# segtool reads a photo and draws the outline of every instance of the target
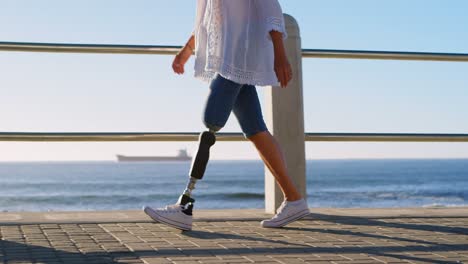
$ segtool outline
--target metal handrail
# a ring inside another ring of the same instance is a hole
[[[20,141],[39,142],[43,141],[54,142],[62,142],[97,141],[101,142],[120,141],[198,141],[199,133],[191,132],[139,132],[135,133],[127,132],[99,133],[88,133],[84,132],[80,133],[73,132],[65,133],[59,133],[53,132],[49,133],[25,132],[2,132],[0,135],[0,141]],[[343,142],[347,141],[358,142],[468,142],[468,134],[421,134],[399,133],[305,133],[305,141],[313,141],[317,142],[330,141],[338,141]],[[217,141],[247,141],[242,133],[217,133]]]
[[[0,132],[0,141],[29,141],[68,142],[91,141],[172,141],[198,141],[199,135],[201,133],[189,132],[109,132],[98,133],[92,132],[64,132],[66,133],[55,132]],[[246,140],[242,133],[217,133],[217,141],[242,141]]]
[[[468,134],[449,134],[405,133],[305,133],[305,141],[333,141],[346,142],[344,141],[353,142],[468,142]]]
[[[399,60],[422,61],[436,61],[459,62],[468,62],[468,54],[458,53],[440,53],[418,52],[406,52],[384,51],[372,51],[350,50],[338,50],[316,49],[302,49],[302,56],[305,58],[329,58],[342,59],[358,59],[381,60]]]
[[[9,42],[0,42],[0,51],[37,52],[72,53],[103,53],[126,54],[147,54],[170,55],[175,54],[180,50],[181,46],[150,45],[122,45],[100,44],[77,44],[55,43]],[[440,53],[418,52],[371,51],[351,50],[307,49],[302,49],[302,56],[305,58],[321,58],[344,59],[360,59],[383,60],[401,60],[424,61],[439,61],[462,62],[468,62],[468,54],[460,53]]]
[[[100,53],[107,54],[105,53],[118,54],[145,54],[168,55],[175,54],[180,50],[181,46],[148,45],[123,45],[101,44],[77,44],[55,43],[41,43],[19,42],[0,42],[0,51],[36,52],[57,53]]]

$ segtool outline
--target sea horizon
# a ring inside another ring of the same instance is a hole
[[[468,157],[404,157],[389,157],[369,158],[365,157],[361,158],[357,158],[353,157],[354,158],[309,158],[305,161],[335,161],[358,160],[468,160]],[[0,164],[3,163],[43,163],[49,163],[86,162],[109,162],[132,163],[147,163],[170,162],[191,162],[191,160],[187,161],[119,161],[116,159],[102,159],[88,160],[84,159],[58,160],[54,160],[18,160],[4,161],[0,160]],[[263,161],[260,159],[212,159],[208,162],[224,161],[222,162],[233,161],[243,161],[247,162],[252,161]],[[130,156],[156,156],[154,155],[127,155]]]

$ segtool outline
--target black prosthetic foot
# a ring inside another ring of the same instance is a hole
[[[192,215],[193,208],[195,200],[195,199],[192,198],[184,194],[182,194],[179,198],[177,202],[177,204],[183,205],[185,209],[182,210],[183,213],[187,215]]]

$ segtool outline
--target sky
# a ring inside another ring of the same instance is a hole
[[[22,52],[0,52],[0,132],[197,132],[205,130],[202,121],[202,112],[208,89],[206,84],[193,78],[193,58],[186,66],[186,74],[182,76],[171,73],[172,56],[152,55],[32,53]],[[418,133],[468,133],[468,73],[468,63],[322,59],[303,59],[305,127],[306,132]],[[468,53],[468,2],[464,0],[443,1],[439,0],[280,0],[284,12],[293,15],[301,26],[302,48]],[[0,41],[62,43],[175,45],[183,45],[192,31],[196,1],[131,0],[79,0],[58,1],[2,0],[0,4]],[[140,155],[175,155],[179,148],[187,148],[192,155],[196,150],[197,142],[174,142],[62,143],[0,142],[0,161],[83,160],[115,160],[115,154]],[[312,159],[383,158],[468,158],[468,143],[373,143],[345,142],[307,142],[306,157]],[[212,159],[259,159],[258,153],[250,142],[218,143],[212,148]],[[241,132],[236,120],[233,114],[221,132]],[[257,87],[262,102],[266,87]]]

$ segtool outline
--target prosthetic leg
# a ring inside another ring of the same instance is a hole
[[[191,193],[194,188],[197,181],[202,179],[204,175],[207,164],[209,160],[209,153],[210,147],[214,145],[216,141],[215,130],[210,129],[209,131],[202,132],[199,137],[199,145],[197,153],[194,159],[193,159],[190,171],[190,176],[186,187],[183,193],[179,198],[177,203],[184,206],[183,212],[188,215],[192,215],[192,211],[195,200],[191,197]]]

